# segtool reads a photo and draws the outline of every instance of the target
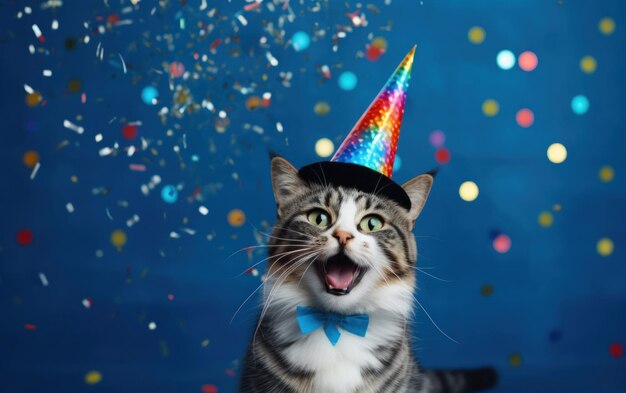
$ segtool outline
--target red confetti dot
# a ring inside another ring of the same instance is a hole
[[[23,229],[19,231],[18,232],[16,237],[17,243],[23,246],[26,246],[32,243],[33,239],[33,233],[28,229]]]
[[[132,124],[127,124],[123,126],[122,131],[122,135],[125,139],[129,140],[133,140],[137,138],[138,134],[138,128],[136,125]]]
[[[610,345],[609,350],[611,356],[615,358],[619,358],[623,356],[624,354],[624,347],[619,343],[615,342]]]
[[[119,15],[115,14],[112,14],[107,17],[107,23],[113,25],[119,23],[120,19]]]
[[[440,164],[447,164],[449,161],[451,156],[449,150],[445,148],[438,148],[435,153],[435,157],[436,161]]]
[[[236,372],[233,370],[229,368],[225,369],[225,371],[227,375],[232,377],[236,375]]]
[[[519,126],[526,128],[531,127],[534,122],[534,115],[532,111],[528,109],[524,108],[524,109],[519,110],[516,115],[516,120]]]
[[[521,69],[528,72],[533,71],[537,67],[538,63],[538,59],[535,53],[530,51],[526,51],[521,53],[518,60],[518,63]]]
[[[185,70],[183,63],[179,62],[172,62],[170,65],[169,70],[170,76],[173,78],[178,78],[182,76],[184,74]]]
[[[170,293],[169,295],[168,293],[168,300],[173,301],[174,299],[174,295]]]
[[[216,393],[218,392],[218,388],[214,385],[210,384],[206,384],[201,387],[201,391],[204,393]]]
[[[24,324],[24,328],[27,330],[34,331],[38,328],[37,327],[35,324],[26,323],[28,324]]]
[[[366,53],[366,58],[370,61],[378,61],[384,52],[384,50],[380,48],[373,45],[369,45],[367,48]]]
[[[503,254],[508,252],[510,250],[512,242],[509,236],[505,234],[498,234],[493,241],[493,246],[496,251]]]

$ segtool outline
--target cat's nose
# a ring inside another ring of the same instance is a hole
[[[341,230],[335,230],[333,233],[333,237],[335,237],[339,242],[342,246],[345,246],[349,240],[354,238],[353,234],[349,232]]]

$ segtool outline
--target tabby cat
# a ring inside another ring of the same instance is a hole
[[[415,177],[402,186],[411,200],[410,210],[381,195],[327,184],[306,183],[291,164],[279,156],[271,161],[273,191],[277,204],[278,220],[271,235],[269,245],[270,252],[261,315],[245,360],[240,387],[240,393],[305,393],[462,392],[480,390],[495,385],[496,374],[492,369],[433,371],[422,370],[412,354],[408,323],[414,311],[415,271],[417,252],[412,230],[429,194],[434,178],[428,173]]]

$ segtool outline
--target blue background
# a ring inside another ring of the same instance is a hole
[[[428,135],[437,128],[444,132],[452,160],[442,167],[429,201],[415,229],[421,254],[419,264],[448,283],[420,274],[418,298],[439,326],[460,344],[446,339],[418,308],[415,326],[416,347],[423,364],[430,367],[496,366],[502,376],[498,392],[626,392],[625,358],[610,356],[610,345],[626,343],[626,307],[624,137],[626,3],[619,1],[399,1],[362,8],[369,25],[350,28],[333,53],[333,37],[341,27],[352,25],[345,13],[357,10],[357,3],[322,3],[317,13],[308,2],[291,1],[294,19],[281,27],[279,19],[289,13],[278,3],[272,13],[266,0],[257,11],[243,12],[244,1],[212,2],[201,12],[199,0],[128,2],[66,0],[61,8],[42,8],[40,1],[0,1],[0,170],[0,392],[199,392],[213,384],[222,392],[234,392],[241,360],[256,319],[258,298],[253,298],[230,323],[237,308],[260,283],[260,275],[239,274],[265,257],[262,249],[230,255],[244,247],[259,244],[275,215],[269,179],[268,148],[280,152],[298,167],[319,160],[313,147],[319,138],[328,137],[338,145],[412,45],[418,45],[398,153],[403,165],[393,176],[399,183],[438,165]],[[532,72],[499,69],[494,58],[501,49],[536,52],[540,65]],[[378,35],[389,41],[388,49],[376,63],[361,56],[370,40]],[[150,143],[146,150],[121,135],[123,125],[140,120],[139,137]],[[545,149],[556,141],[568,149],[568,159],[559,166],[548,161]],[[459,199],[458,186],[467,179],[477,183],[481,193],[473,203]],[[21,158],[28,149],[38,151],[41,165],[33,181]],[[287,40],[298,30],[313,37],[310,47],[296,53]],[[188,89],[190,109],[173,116],[176,87]],[[341,91],[336,81],[343,70],[355,72],[359,83],[353,91]],[[591,106],[583,116],[572,113],[569,102],[577,93],[588,96]],[[512,238],[510,252],[498,254],[491,244],[497,230]],[[271,92],[271,104],[253,111],[246,110],[246,98]],[[531,128],[517,126],[515,112],[529,107],[536,116]],[[150,84],[159,90],[158,105],[147,105],[141,101],[141,89]],[[486,40],[478,46],[467,41],[468,30],[476,24],[486,29]],[[613,240],[616,250],[606,258],[596,252],[596,242],[605,236]],[[35,107],[26,106],[24,83],[39,91],[44,101]],[[599,64],[595,73],[583,74],[578,63],[584,55],[593,55]],[[165,183],[179,187],[178,201],[169,205],[160,198]],[[481,105],[488,97],[498,101],[501,111],[492,119],[481,112]],[[120,253],[110,242],[111,231],[123,229],[129,239]],[[237,207],[247,215],[242,227],[229,226],[227,214]],[[172,61],[182,62],[189,73],[186,78],[171,78],[168,71]],[[613,35],[602,35],[597,24],[607,15],[618,25]],[[604,164],[615,168],[614,181],[602,183],[597,173]],[[24,227],[33,232],[34,242],[22,247],[15,238]],[[156,174],[163,181],[146,196],[140,190]],[[100,384],[86,385],[84,377],[92,369],[103,375]],[[331,111],[324,117],[312,111],[317,101],[328,101]],[[230,122],[222,134],[214,127],[221,109]],[[538,224],[538,215],[546,210],[555,217],[547,229]],[[86,128],[82,136],[62,126],[65,118]],[[323,63],[331,67],[332,78],[326,80],[318,70]],[[117,144],[116,154],[99,156],[99,149]],[[281,83],[281,72],[293,73],[290,88]],[[39,43],[31,27],[36,22],[46,40]],[[106,24],[110,14],[133,23]],[[513,353],[522,356],[518,368],[508,361]],[[266,50],[280,62],[275,68],[268,64]],[[129,170],[129,164],[145,164],[146,172]],[[131,144],[140,148],[131,158],[124,151]],[[211,100],[216,111],[199,107],[203,100]],[[68,88],[70,80],[81,81],[77,93]],[[137,214],[141,220],[129,228],[125,221]],[[483,296],[480,289],[489,283],[493,295]],[[198,31],[212,24],[214,30],[202,37]],[[210,210],[205,217],[197,211],[202,204]],[[210,45],[219,37],[223,42],[211,52]],[[105,50],[101,61],[96,55],[98,45]],[[50,284],[44,287],[38,274],[43,273]],[[236,13],[245,15],[247,26],[238,21]],[[80,303],[87,298],[94,302],[89,309]],[[162,118],[158,113],[165,106],[171,111]],[[67,39],[78,41],[74,48],[67,48]],[[58,31],[51,28],[53,18],[59,21]],[[271,23],[276,35],[265,32]],[[237,86],[252,89],[246,95]]]

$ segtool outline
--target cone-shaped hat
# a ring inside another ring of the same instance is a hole
[[[404,111],[407,92],[415,50],[414,46],[405,57],[353,128],[330,161],[352,163],[368,167],[391,178]]]
[[[391,179],[405,104],[415,49],[414,46],[397,68],[338,149],[330,161],[316,163],[305,166],[299,170],[300,177],[310,183],[348,187],[387,197],[407,209],[411,207],[410,199],[402,187]]]

